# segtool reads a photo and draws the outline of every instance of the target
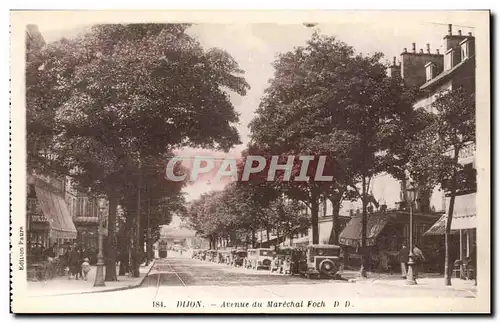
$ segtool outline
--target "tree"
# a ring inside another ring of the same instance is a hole
[[[326,143],[317,153],[328,157],[331,166],[327,168],[334,174],[331,186],[325,185],[318,187],[316,183],[308,187],[313,229],[313,241],[315,243],[318,196],[337,191],[336,201],[340,200],[341,192],[348,185],[363,203],[362,230],[362,243],[363,263],[360,274],[365,277],[369,254],[366,245],[367,215],[367,206],[370,200],[368,189],[372,177],[388,168],[382,155],[390,143],[386,138],[390,137],[401,118],[412,109],[411,101],[398,81],[387,77],[384,65],[379,61],[383,56],[379,53],[368,55],[356,54],[353,48],[330,37],[323,37],[316,32],[304,47],[297,47],[292,51],[281,55],[275,64],[275,75],[251,125],[253,141],[267,151],[293,153],[303,153],[311,142]]]
[[[49,142],[50,159],[45,158],[39,163],[64,174],[71,174],[84,186],[92,187],[94,191],[106,193],[110,202],[109,229],[106,275],[106,280],[116,280],[113,246],[116,206],[130,171],[140,168],[142,159],[157,156],[180,147],[188,146],[227,150],[240,141],[234,123],[239,120],[227,93],[228,89],[244,96],[249,86],[241,75],[242,71],[231,56],[219,49],[204,50],[199,43],[185,32],[189,26],[182,24],[109,24],[93,26],[90,32],[73,39],[63,39],[47,46],[42,54],[43,59],[43,73],[38,73],[38,83],[33,91],[35,98],[44,92],[43,109],[48,109],[53,120]],[[28,114],[29,122],[36,118],[36,114]]]
[[[473,88],[459,87],[449,91],[439,94],[436,100],[432,105],[437,111],[437,116],[436,121],[433,125],[437,135],[438,144],[441,148],[443,152],[440,162],[441,172],[438,173],[443,187],[449,194],[450,201],[449,202],[445,233],[445,285],[451,285],[450,247],[450,235],[456,196],[461,184],[467,184],[468,181],[461,178],[463,173],[464,166],[459,163],[459,157],[461,150],[470,144],[475,142],[475,134],[476,130],[475,119],[475,94]],[[475,173],[472,178],[475,184]]]
[[[298,230],[310,227],[310,218],[305,212],[305,208],[303,204],[294,200],[286,201],[284,197],[279,197],[272,201],[266,211],[270,214],[271,221],[270,226],[276,230],[277,236],[277,244],[280,244],[280,239],[288,236],[292,239],[294,233]]]
[[[473,88],[461,87],[438,93],[431,107],[435,109],[436,113],[430,112],[422,108],[414,110],[401,124],[401,136],[392,140],[394,144],[391,149],[393,160],[391,174],[402,180],[408,180],[406,172],[419,189],[419,195],[424,195],[420,201],[427,198],[434,187],[440,185],[450,198],[445,229],[445,285],[451,285],[451,271],[449,241],[454,209],[455,198],[459,191],[475,191],[475,172],[467,173],[463,166],[459,162],[459,155],[461,150],[468,145],[475,142],[475,100]]]

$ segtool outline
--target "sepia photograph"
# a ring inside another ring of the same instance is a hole
[[[236,12],[100,11],[12,11],[11,16],[11,139],[13,144],[11,171],[11,310],[15,313],[282,313],[491,313],[490,246],[490,11],[398,11]]]

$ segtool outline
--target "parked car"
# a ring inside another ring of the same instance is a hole
[[[247,258],[250,264],[248,265],[253,269],[258,270],[259,268],[270,269],[272,261],[276,254],[274,250],[267,248],[260,248],[256,249],[249,249]]]
[[[240,266],[244,266],[244,262],[247,257],[248,254],[246,250],[239,249],[239,250],[234,251],[233,258],[233,266],[237,266],[236,267]]]
[[[310,278],[314,277],[318,278],[323,277],[332,277],[336,275],[340,268],[342,261],[340,252],[341,252],[340,246],[334,245],[311,245],[292,254],[292,264],[291,269],[293,274],[300,274]]]
[[[207,260],[213,262],[217,262],[217,256],[218,254],[216,250],[209,250],[207,253]]]

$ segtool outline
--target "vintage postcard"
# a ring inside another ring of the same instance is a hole
[[[17,313],[491,313],[490,232],[490,12],[481,11],[11,11],[11,289],[11,310]]]

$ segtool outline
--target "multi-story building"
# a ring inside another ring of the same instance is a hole
[[[475,51],[475,39],[470,32],[464,36],[459,29],[458,34],[453,34],[452,25],[449,25],[448,34],[444,37],[446,50],[443,60],[443,69],[430,62],[425,65],[426,73],[425,83],[420,88],[424,93],[423,98],[414,105],[418,107],[427,107],[431,108],[439,92],[461,88],[465,89],[470,93],[475,93],[475,72],[476,68]],[[459,154],[459,163],[464,166],[463,173],[466,182],[464,186],[460,187],[455,200],[453,218],[451,228],[456,247],[453,259],[463,260],[469,257],[473,248],[475,248],[476,234],[476,180],[475,161],[476,147],[474,142],[470,142]],[[450,198],[445,191],[442,197],[446,212],[426,234],[442,236],[444,234]]]
[[[98,242],[99,210],[98,198],[89,194],[76,189],[74,184],[70,178],[66,178],[66,185],[65,198],[72,218],[78,233],[76,241],[79,244],[86,247],[95,249],[98,248]],[[106,216],[107,213],[107,209],[103,211]]]
[[[27,208],[26,213],[27,229],[28,261],[32,263],[42,257],[42,250],[58,245],[54,253],[61,254],[64,243],[71,242],[75,240],[77,233],[64,197],[65,195],[65,184],[63,176],[46,176],[28,166],[26,171],[27,181]],[[26,30],[26,43],[27,55],[31,55],[37,51],[41,50],[45,44],[45,40],[36,25],[27,25]]]
[[[448,33],[444,38],[444,50],[441,54],[439,49],[432,53],[430,45],[426,44],[426,50],[417,50],[414,42],[411,51],[404,49],[400,56],[399,65],[395,58],[387,71],[389,76],[400,78],[406,86],[420,88],[422,95],[414,104],[414,108],[426,107],[432,112],[432,104],[440,91],[462,87],[474,90],[475,76],[475,56],[474,37],[469,33],[464,36],[460,30],[454,35],[450,24]],[[368,235],[368,244],[374,250],[387,249],[395,252],[400,248],[402,243],[409,240],[410,233],[408,199],[406,188],[406,181],[401,181],[386,173],[380,173],[372,179],[369,191],[375,202],[369,206]],[[449,204],[448,194],[439,187],[435,187],[431,192],[423,192],[417,193],[412,230],[414,243],[421,245],[430,244],[429,253],[442,247],[445,220]],[[455,208],[452,224],[452,233],[457,247],[452,259],[462,259],[469,256],[475,237],[475,176],[470,176],[470,185],[459,193],[455,201]],[[340,216],[344,229],[340,236],[340,244],[355,250],[361,245],[361,202],[357,201],[345,201],[340,210]],[[329,240],[332,226],[332,217],[333,207],[327,199],[320,207],[319,224],[319,242],[324,243]],[[459,162],[466,166],[466,170],[474,175],[475,143],[470,143],[460,154]],[[297,232],[292,240],[288,239],[284,244],[310,244],[312,239],[312,228],[304,232]],[[433,254],[428,256],[442,262],[444,258],[440,255]]]
[[[438,50],[432,54],[428,43],[425,52],[421,49],[418,53],[414,42],[411,53],[405,49],[401,55],[399,64],[396,64],[396,57],[392,65],[388,67],[388,76],[401,78],[405,85],[411,87],[419,87],[422,94],[414,104],[414,108],[427,108],[429,112],[434,112],[432,105],[440,92],[461,87],[474,91],[475,87],[475,55],[474,38],[471,33],[463,35],[461,31],[454,35],[450,24],[448,33],[444,38],[445,53],[441,54]],[[453,251],[452,259],[462,259],[469,256],[475,237],[476,198],[475,167],[475,143],[472,142],[460,152],[459,162],[465,166],[464,172],[473,175],[468,177],[468,185],[459,192],[456,198],[452,226],[453,239],[456,247]],[[415,243],[420,244],[432,241],[442,245],[443,237],[449,202],[449,194],[438,186],[430,192],[421,192],[416,199],[416,217],[414,217],[413,233]],[[372,179],[370,190],[375,199],[388,211],[398,210],[398,223],[408,222],[406,187],[406,181],[400,181],[383,172]],[[402,227],[403,232],[397,242],[408,241],[409,223]],[[362,207],[359,202],[344,204],[341,212]],[[385,231],[379,226],[378,234]],[[440,215],[432,221],[432,216],[436,217],[436,213]],[[373,232],[372,228],[368,226],[368,232]],[[345,230],[342,235],[350,235]],[[372,221],[375,226],[377,221]]]

